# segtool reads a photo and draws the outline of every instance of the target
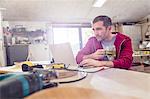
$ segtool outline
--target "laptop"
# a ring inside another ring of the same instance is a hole
[[[54,57],[54,62],[57,63],[64,63],[67,67],[68,65],[73,66],[77,66],[77,64],[73,54],[73,51],[72,51],[70,43],[63,43],[59,44],[56,44],[50,45],[50,49],[53,59]]]
[[[51,53],[54,59],[55,63],[64,63],[67,67],[69,64],[69,69],[77,69],[77,67],[79,71],[89,72],[93,72],[98,71],[102,69],[104,69],[104,67],[90,68],[78,68],[78,64],[77,64],[73,54],[73,52],[69,43],[62,43],[60,44],[56,44],[50,45],[50,47]],[[106,68],[108,68],[107,66]]]

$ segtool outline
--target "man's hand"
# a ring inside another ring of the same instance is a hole
[[[85,59],[78,65],[83,66],[101,66],[100,63],[100,61],[92,59]]]
[[[85,59],[100,59],[104,57],[105,51],[104,49],[98,49],[97,51],[89,55],[86,55],[82,58]]]
[[[91,59],[85,59],[78,65],[83,66],[101,66],[114,67],[114,65],[112,61],[102,61]]]

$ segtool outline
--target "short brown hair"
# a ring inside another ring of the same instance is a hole
[[[102,15],[100,16],[95,17],[93,21],[92,22],[93,24],[99,21],[103,21],[105,27],[111,26],[112,24],[111,18],[107,16]]]

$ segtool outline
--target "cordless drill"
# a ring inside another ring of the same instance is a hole
[[[38,70],[36,71],[35,71],[24,73],[16,73],[4,74],[0,75],[0,99],[19,99],[29,95],[33,93],[42,89],[48,88],[51,87],[57,86],[57,83],[52,83],[50,82],[46,83],[43,81],[44,77],[46,77],[44,73],[42,73],[46,71]],[[50,74],[48,74],[52,76],[50,71]]]

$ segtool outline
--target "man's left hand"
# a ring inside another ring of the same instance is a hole
[[[80,64],[80,66],[102,66],[100,62],[100,61],[92,59],[84,59]]]

